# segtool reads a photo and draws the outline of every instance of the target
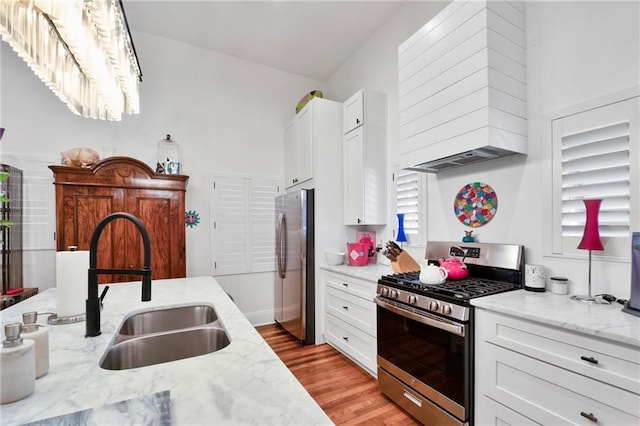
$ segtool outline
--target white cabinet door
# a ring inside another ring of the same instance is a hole
[[[298,115],[298,120],[299,156],[299,168],[298,183],[306,181],[313,177],[313,125],[312,120],[313,114],[313,105],[311,105],[307,108],[303,109]]]
[[[360,90],[343,103],[343,132],[346,134],[363,124],[364,120],[364,96],[363,98],[364,91]]]
[[[285,130],[285,143],[284,147],[285,155],[284,161],[285,171],[285,186],[287,188],[296,184],[296,180],[298,176],[299,152],[297,117],[296,116],[289,124]]]
[[[364,224],[364,195],[365,183],[364,178],[365,174],[364,165],[364,146],[363,127],[359,128],[344,136],[344,199],[345,225],[355,225]]]
[[[312,104],[310,103],[291,120],[285,131],[285,187],[288,188],[313,178],[313,143]]]

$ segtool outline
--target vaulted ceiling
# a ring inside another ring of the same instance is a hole
[[[355,1],[351,0],[335,1],[274,1],[270,0],[252,1],[130,0],[124,0],[124,7],[131,29],[161,36],[206,49],[237,57],[278,69],[322,81],[326,81],[370,36],[402,6],[405,0],[377,1]]]

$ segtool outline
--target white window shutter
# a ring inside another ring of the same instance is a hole
[[[212,276],[271,271],[275,270],[275,198],[278,193],[278,183],[276,179],[253,177],[216,176],[212,178],[211,202],[212,222],[211,230]]]
[[[631,231],[640,227],[640,204],[638,195],[640,190],[640,99],[637,95],[582,109],[575,107],[573,111],[552,120],[552,177],[550,250],[552,254],[567,255],[583,255],[583,251],[576,248],[583,234],[586,217],[583,199],[602,199],[599,216],[599,230],[605,249],[603,255],[612,258],[625,259],[629,257],[628,245]]]
[[[629,237],[630,193],[630,182],[629,121],[585,130],[577,133],[562,136],[562,236],[582,236],[585,223],[585,209],[582,200],[592,198],[599,198],[603,200],[600,208],[599,221],[600,235],[604,237]]]
[[[424,193],[425,183],[425,174],[413,171],[403,170],[396,170],[395,174],[396,194],[396,213],[405,213],[404,222],[405,232],[409,244],[416,245],[424,244],[425,226],[425,215],[426,197]]]

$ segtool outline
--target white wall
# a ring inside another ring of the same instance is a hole
[[[209,177],[212,172],[283,177],[283,127],[295,113],[295,105],[304,94],[315,89],[325,90],[320,82],[144,33],[133,33],[144,76],[140,87],[141,99],[141,115],[125,116],[122,122],[105,122],[75,116],[42,84],[7,44],[1,43],[1,126],[7,128],[2,144],[2,157],[37,155],[59,163],[59,152],[75,146],[88,146],[102,153],[104,147],[115,148],[116,154],[135,157],[155,168],[157,141],[169,132],[180,145],[184,173],[189,175],[186,202],[186,210],[197,210],[201,219],[199,226],[187,229],[187,276],[210,275],[209,220]],[[273,274],[268,274],[226,276],[219,280],[243,311],[263,317],[262,312],[273,309]],[[37,286],[42,289],[55,286],[54,251],[25,252],[25,286]]]
[[[492,222],[474,231],[479,241],[524,244],[527,262],[546,265],[548,275],[564,275],[572,281],[571,292],[585,293],[587,289],[587,267],[586,256],[578,258],[555,258],[543,255],[543,241],[548,231],[542,219],[542,213],[549,205],[549,189],[541,184],[550,158],[544,156],[543,144],[548,142],[550,123],[544,119],[555,110],[637,85],[640,79],[639,2],[548,1],[526,2],[529,155],[515,156],[442,172],[428,177],[427,240],[461,240],[465,228],[453,215],[453,201],[459,189],[469,182],[482,181],[492,186],[497,192],[499,204],[498,212]],[[409,2],[329,79],[328,93],[336,99],[343,100],[360,88],[386,92],[389,99],[389,164],[397,163],[398,115],[397,108],[397,46],[444,7],[445,3],[425,2]],[[609,292],[621,298],[629,296],[630,267],[628,262],[603,261],[594,253],[593,280],[594,292]],[[393,223],[395,210],[391,202],[395,190],[390,186],[389,224]],[[417,258],[423,258],[424,248],[409,248],[410,253]],[[383,232],[390,238],[390,225]]]

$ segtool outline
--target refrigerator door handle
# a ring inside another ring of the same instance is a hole
[[[283,256],[286,256],[286,251],[283,252],[283,240],[286,239],[286,234],[283,234],[285,230],[285,218],[283,213],[280,213],[278,220],[278,225],[276,235],[276,255],[278,274],[280,278],[285,278],[285,275],[283,261]]]
[[[281,263],[281,272],[280,274],[281,278],[286,278],[287,259],[288,255],[287,248],[287,223],[286,216],[282,213],[280,231],[281,236],[280,237],[281,253],[280,257]]]

